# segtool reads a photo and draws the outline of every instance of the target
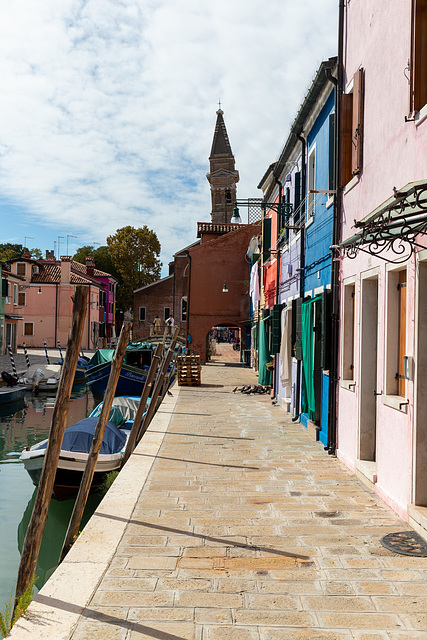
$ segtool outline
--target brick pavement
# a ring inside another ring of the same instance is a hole
[[[219,360],[202,367],[202,387],[175,387],[178,399],[159,451],[113,557],[68,639],[73,640],[103,639],[118,640],[404,640],[427,637],[427,558],[410,558],[387,551],[378,542],[383,535],[409,528],[335,458],[328,456],[299,424],[294,424],[267,396],[232,393],[234,386],[257,381],[252,370],[237,365],[227,367]]]

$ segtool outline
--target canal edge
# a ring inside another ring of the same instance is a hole
[[[55,637],[55,640],[65,640],[71,637],[80,616],[94,595],[105,573],[109,567],[139,499],[174,414],[181,389],[176,383],[172,389],[173,395],[166,395],[148,430],[94,513],[63,562],[57,568],[30,605],[24,617],[19,619],[7,637],[13,640],[43,640],[47,637]]]

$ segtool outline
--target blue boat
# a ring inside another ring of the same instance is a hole
[[[149,370],[153,354],[153,346],[149,343],[130,343],[127,347],[115,394],[117,396],[141,396]],[[90,360],[86,372],[86,377],[87,383],[93,391],[102,396],[105,394],[113,359],[115,353],[115,349],[99,349]]]

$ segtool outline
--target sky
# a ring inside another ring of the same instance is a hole
[[[15,0],[0,3],[0,243],[8,242],[55,251],[55,255],[72,255],[82,245],[106,245],[106,237],[125,225],[146,226],[157,232],[162,248],[163,276],[174,253],[196,240],[197,221],[210,221],[211,202],[209,184],[206,179],[219,99],[239,175],[238,198],[262,197],[257,187],[268,166],[278,159],[292,122],[321,61],[337,54],[338,0],[48,0]]]

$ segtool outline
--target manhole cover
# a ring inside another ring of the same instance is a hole
[[[401,532],[389,534],[380,539],[381,544],[388,549],[399,554],[410,556],[427,557],[427,542],[417,533],[413,531],[407,531],[405,532]]]

